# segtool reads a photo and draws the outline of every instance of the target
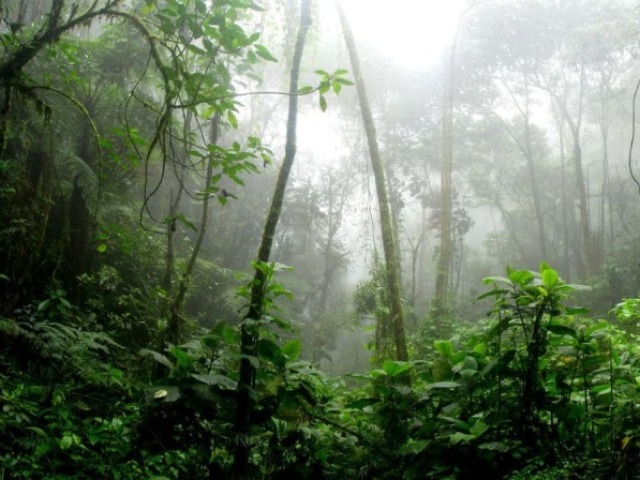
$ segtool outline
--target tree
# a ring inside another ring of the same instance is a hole
[[[383,164],[377,142],[376,131],[353,36],[346,16],[339,1],[336,2],[346,45],[348,50],[357,90],[360,108],[366,133],[369,153],[375,180],[380,216],[380,222],[386,267],[386,285],[389,292],[389,302],[391,329],[394,339],[396,359],[402,361],[408,361],[408,356],[401,293],[399,260],[387,190]]]
[[[242,479],[246,477],[249,468],[250,436],[252,422],[251,418],[253,407],[253,391],[256,371],[251,359],[256,358],[259,335],[259,327],[263,320],[268,278],[267,265],[270,259],[273,241],[283,204],[287,183],[296,154],[296,137],[298,106],[298,78],[307,33],[311,23],[311,0],[301,0],[299,27],[294,48],[290,74],[289,93],[289,103],[287,125],[287,138],[284,157],[265,224],[260,247],[257,256],[255,272],[251,285],[249,310],[241,325],[241,354],[236,417],[237,446],[235,451],[234,466],[235,478]]]

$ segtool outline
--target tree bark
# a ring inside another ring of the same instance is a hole
[[[450,277],[453,253],[452,235],[453,193],[452,179],[453,163],[453,93],[454,69],[456,42],[454,41],[447,59],[446,70],[443,93],[442,144],[441,186],[440,199],[440,246],[437,266],[434,303],[435,315],[440,316],[449,311],[449,295]]]
[[[386,266],[386,279],[390,302],[390,310],[392,327],[397,361],[408,361],[408,354],[402,307],[400,277],[400,268],[387,189],[383,165],[377,142],[377,137],[373,118],[361,70],[354,39],[348,22],[340,3],[336,0],[336,4],[338,11],[348,52],[350,58],[358,95],[360,107],[368,143],[370,157],[375,181],[380,213],[381,230]]]
[[[251,291],[249,310],[241,325],[241,354],[235,427],[237,439],[234,460],[233,478],[239,480],[249,477],[249,468],[251,418],[253,407],[253,392],[256,371],[251,361],[256,357],[259,334],[257,326],[263,315],[266,276],[263,269],[255,268]],[[298,103],[298,80],[306,36],[311,24],[311,0],[302,0],[300,8],[300,22],[294,50],[290,75],[289,100],[285,154],[266,221],[257,258],[258,263],[269,263],[275,232],[280,216],[287,184],[296,153],[296,138]]]

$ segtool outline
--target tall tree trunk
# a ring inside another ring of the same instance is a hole
[[[248,477],[249,469],[251,418],[253,407],[253,391],[256,371],[251,362],[256,355],[259,332],[257,326],[263,315],[266,276],[264,269],[256,268],[252,284],[249,309],[241,325],[241,355],[238,388],[238,396],[235,425],[237,438],[234,460],[234,478],[240,480]],[[290,75],[289,100],[285,154],[266,221],[258,254],[257,260],[260,264],[269,262],[275,232],[280,216],[289,175],[295,158],[296,150],[296,137],[298,102],[298,80],[306,36],[311,24],[311,0],[302,0],[300,8],[300,22],[294,50]]]
[[[376,132],[372,114],[361,70],[354,39],[347,19],[340,3],[336,0],[336,4],[338,11],[348,52],[350,58],[358,95],[360,108],[366,133],[379,206],[382,238],[386,265],[386,279],[390,302],[390,313],[397,360],[408,361],[408,354],[402,307],[400,277],[400,268],[387,189],[383,165],[378,146]]]
[[[442,143],[441,187],[440,198],[440,245],[436,276],[434,306],[436,316],[441,316],[449,310],[449,294],[450,278],[453,255],[452,223],[453,209],[453,189],[452,182],[453,160],[453,90],[456,41],[453,41],[447,60],[443,94]]]
[[[571,272],[572,272],[569,248],[571,243],[571,238],[569,226],[569,203],[567,190],[566,167],[566,160],[564,136],[564,113],[560,110],[554,114],[558,130],[560,154],[561,182],[561,210],[563,241],[563,276],[569,281],[572,277]]]

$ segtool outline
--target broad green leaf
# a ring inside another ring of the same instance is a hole
[[[460,443],[467,443],[471,441],[475,440],[476,436],[459,432],[456,433],[451,435],[449,435],[449,439],[452,445],[456,445]]]
[[[477,437],[479,437],[489,429],[489,427],[487,424],[480,420],[478,420],[470,429],[470,433]]]
[[[176,368],[174,364],[164,355],[154,351],[147,349],[142,349],[139,351],[139,355],[146,356],[150,356],[156,361],[172,370]]]
[[[512,270],[509,274],[509,278],[511,282],[519,286],[525,286],[529,284],[533,281],[535,277],[534,273],[528,270]]]
[[[193,378],[207,385],[212,386],[217,386],[223,389],[230,390],[235,390],[237,386],[237,382],[223,375],[217,374],[192,374]]]
[[[449,359],[453,355],[454,351],[453,343],[449,340],[437,340],[433,342],[433,344],[435,349],[444,357]]]
[[[108,245],[105,243],[101,243],[96,247],[96,251],[100,253],[103,253],[107,251]]]
[[[179,212],[176,216],[176,220],[180,222],[181,224],[195,232],[197,229],[194,223],[187,219],[184,214],[180,213]]]
[[[260,357],[264,359],[273,363],[278,366],[283,367],[285,366],[286,360],[282,350],[276,343],[270,340],[266,339],[261,339],[258,343],[258,353]]]
[[[556,271],[550,268],[545,268],[547,269],[542,270],[542,280],[545,286],[550,289],[557,285],[559,279],[558,275]]]
[[[300,340],[296,339],[292,339],[284,343],[281,349],[282,351],[287,357],[289,361],[293,361],[297,360],[301,352],[302,344]]]
[[[460,369],[463,370],[468,370],[477,371],[478,367],[477,360],[472,356],[466,356],[463,361]]]
[[[354,82],[344,78],[339,77],[333,79],[333,82],[338,83],[345,86],[350,86],[354,85]]]
[[[260,44],[255,44],[254,47],[255,48],[255,52],[257,55],[265,60],[273,62],[277,62],[278,61],[269,51],[266,47]]]
[[[328,81],[323,81],[318,88],[318,90],[321,96],[325,94],[330,90],[331,86],[330,82]]]
[[[147,404],[160,403],[172,403],[176,401],[182,397],[179,387],[173,386],[157,386],[149,388],[145,392],[145,399]]]
[[[547,327],[548,330],[553,333],[557,335],[569,335],[573,337],[577,337],[577,331],[573,328],[562,325],[553,324],[549,324]]]
[[[477,297],[477,300],[482,300],[489,297],[500,297],[506,294],[508,290],[502,289],[494,289],[492,290],[487,292]]]
[[[486,277],[482,280],[484,284],[497,283],[503,283],[507,284],[511,283],[509,279],[504,277],[498,276],[489,276],[491,277]]]
[[[410,370],[414,366],[410,362],[394,361],[387,360],[383,363],[382,368],[389,377],[397,376],[406,372]]]

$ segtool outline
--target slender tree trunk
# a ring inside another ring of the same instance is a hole
[[[233,479],[241,480],[248,477],[249,469],[251,418],[253,407],[253,392],[256,370],[251,361],[256,357],[259,334],[257,326],[263,315],[266,276],[264,269],[256,268],[252,284],[249,310],[241,325],[241,356],[238,389],[238,397],[235,423],[237,439],[235,453]],[[298,102],[298,80],[306,36],[311,24],[311,0],[302,0],[300,10],[300,22],[294,50],[290,75],[289,100],[285,154],[266,221],[257,260],[261,263],[269,263],[274,236],[281,212],[287,183],[296,154],[296,137]]]
[[[382,238],[386,265],[386,278],[389,295],[391,321],[397,360],[408,361],[408,354],[402,307],[400,277],[400,268],[387,189],[382,161],[378,146],[376,132],[372,114],[361,70],[354,39],[348,22],[340,3],[336,0],[336,4],[338,11],[348,52],[350,57],[358,95],[360,108],[367,138],[371,162],[375,181],[379,207]]]
[[[441,191],[440,196],[440,245],[436,276],[434,305],[436,316],[441,316],[447,313],[450,307],[449,296],[450,278],[453,254],[452,224],[453,206],[453,189],[452,182],[453,160],[453,92],[456,41],[454,41],[447,59],[443,96],[442,141]]]
[[[170,315],[168,323],[167,330],[164,340],[177,345],[181,343],[183,330],[183,324],[182,311],[190,279],[193,273],[194,267],[203,242],[207,227],[210,195],[206,194],[203,199],[201,212],[200,225],[192,251],[184,271],[181,276],[176,294],[170,307]],[[220,114],[216,113],[211,123],[210,136],[210,144],[215,146],[218,142],[220,125]],[[209,187],[213,173],[213,160],[209,159],[205,176],[205,181],[204,185],[205,189]]]
[[[571,279],[572,263],[570,259],[569,247],[571,242],[570,237],[569,223],[570,219],[568,213],[569,205],[567,189],[566,168],[566,160],[564,136],[564,115],[561,110],[555,113],[555,117],[557,125],[559,138],[561,178],[561,210],[563,241],[563,260],[564,270],[563,275],[569,280]]]
[[[566,93],[562,98],[547,87],[543,85],[538,85],[548,92],[560,111],[563,119],[569,126],[571,132],[573,143],[573,150],[572,157],[576,174],[576,184],[578,193],[580,221],[580,241],[581,245],[580,252],[581,275],[588,278],[593,274],[593,240],[591,232],[587,194],[582,163],[582,153],[580,137],[585,78],[585,66],[581,64],[580,83],[578,95],[578,110],[575,120],[569,115],[566,103]]]
[[[531,126],[530,97],[530,91],[529,82],[525,75],[524,82],[524,99],[522,105],[510,87],[508,81],[504,78],[502,84],[508,92],[514,105],[518,111],[524,124],[524,138],[521,138],[519,134],[499,116],[508,134],[514,142],[522,154],[526,162],[529,175],[529,180],[537,227],[539,249],[539,253],[542,260],[547,260],[547,238],[546,238],[541,195],[538,184],[537,172],[535,162],[535,155],[532,142]]]

